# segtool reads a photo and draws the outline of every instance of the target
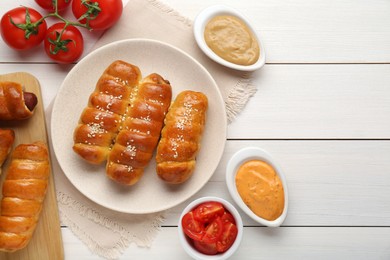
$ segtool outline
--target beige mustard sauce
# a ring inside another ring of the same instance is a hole
[[[255,36],[252,32],[242,20],[234,16],[226,15],[221,15],[213,18],[208,22],[205,28],[204,35],[205,40],[210,49],[223,59],[238,65],[253,65],[259,58],[260,54],[259,45]]]
[[[284,207],[284,193],[283,184],[272,166],[265,162],[260,160],[250,160],[240,166],[236,175],[236,186],[241,197],[244,202],[257,216],[270,221],[277,219],[282,214]]]

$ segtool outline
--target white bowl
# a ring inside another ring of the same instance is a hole
[[[229,191],[232,197],[239,207],[250,217],[254,220],[263,225],[271,227],[277,227],[281,225],[285,219],[287,214],[288,208],[288,194],[287,183],[285,177],[281,168],[269,154],[265,151],[259,148],[255,147],[248,147],[242,149],[235,153],[229,161],[227,166],[226,179],[226,183]],[[258,216],[244,203],[237,190],[235,181],[235,177],[238,169],[241,165],[247,161],[256,159],[261,160],[269,164],[274,168],[282,183],[284,190],[284,208],[282,214],[276,219],[272,221],[267,220]]]
[[[227,259],[233,255],[233,254],[238,248],[241,242],[243,233],[243,224],[241,216],[237,210],[232,204],[225,200],[221,198],[211,196],[199,198],[191,202],[183,211],[180,217],[178,225],[179,239],[184,249],[188,255],[195,259],[202,260],[220,260]],[[184,215],[202,203],[210,201],[220,202],[231,214],[234,217],[238,231],[237,236],[233,244],[226,252],[219,254],[213,255],[209,255],[203,254],[196,250],[191,244],[189,240],[185,234],[182,227],[181,221]]]
[[[262,43],[258,35],[246,17],[233,8],[223,5],[214,5],[205,9],[199,13],[195,19],[194,23],[193,28],[195,39],[198,45],[203,52],[210,58],[216,62],[227,67],[238,70],[243,71],[254,71],[262,67],[265,63],[265,51]],[[242,20],[248,27],[253,33],[256,37],[260,48],[260,56],[256,63],[247,66],[235,64],[225,60],[213,52],[208,46],[205,41],[204,36],[204,31],[208,21],[218,15],[230,15],[235,16]]]

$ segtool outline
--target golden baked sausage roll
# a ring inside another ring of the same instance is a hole
[[[157,173],[160,178],[168,183],[177,184],[184,182],[191,176],[194,170],[196,156],[200,148],[200,144],[205,125],[206,113],[208,106],[208,101],[206,96],[202,92],[186,91],[182,91],[176,98],[165,118],[165,125],[162,131],[160,140],[157,149],[156,161],[157,163]]]
[[[84,110],[80,118],[79,123],[74,132],[74,143],[73,150],[84,159],[89,162],[95,164],[99,164],[105,161],[123,122],[122,121],[128,109],[129,105],[130,96],[141,78],[141,73],[138,67],[119,60],[112,63],[104,72],[98,81],[95,90],[90,96],[88,105]]]
[[[151,74],[141,81],[130,102],[131,103],[121,130],[109,155],[106,170],[107,176],[119,183],[127,185],[133,185],[142,177],[144,169],[149,162],[157,145],[165,116],[171,103],[172,93],[171,87],[168,81],[163,79],[159,74]]]
[[[13,252],[23,248],[29,243],[37,224],[40,214],[47,189],[50,170],[47,146],[41,142],[36,142],[32,144],[22,144],[16,147],[11,156],[11,162],[6,174],[7,174],[3,185],[2,191],[3,197],[1,201],[0,230],[0,251]]]
[[[0,83],[0,120],[19,120],[26,119],[32,116],[38,101],[36,96],[34,93],[26,92],[23,89],[22,85],[16,82],[5,81]]]
[[[1,173],[1,168],[9,153],[12,147],[15,137],[14,131],[11,129],[0,129],[0,175]]]

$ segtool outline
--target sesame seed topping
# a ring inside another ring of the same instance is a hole
[[[127,145],[125,149],[125,152],[128,152],[131,157],[136,156],[137,148],[135,146],[131,145]]]
[[[90,138],[95,137],[97,133],[98,134],[102,134],[106,133],[106,130],[105,130],[101,127],[103,122],[99,123],[101,124],[93,123],[89,123],[88,125],[90,128],[90,132],[86,135]]]
[[[128,172],[132,172],[133,171],[133,167],[128,165],[125,165],[125,169],[126,168]]]
[[[140,119],[150,122],[151,122],[151,119],[149,115],[145,117],[140,117]]]

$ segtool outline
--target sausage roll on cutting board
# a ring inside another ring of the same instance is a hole
[[[0,120],[21,120],[26,119],[32,116],[37,103],[37,96],[33,93],[23,91],[22,85],[16,82],[2,81],[0,84]]]
[[[9,129],[0,129],[0,175],[1,173],[1,168],[9,153],[11,149],[15,139],[15,135],[13,130]]]
[[[201,138],[205,127],[206,113],[208,106],[208,101],[206,96],[202,93],[187,90],[179,93],[166,116],[165,123],[157,149],[156,159],[157,165],[157,173],[160,178],[168,183],[177,184],[184,182],[192,175],[195,167],[195,159],[200,147]]]
[[[138,84],[141,78],[141,73],[138,67],[119,60],[112,63],[104,72],[98,81],[95,90],[90,96],[88,106],[84,110],[80,118],[79,123],[74,132],[74,143],[73,150],[84,159],[89,162],[95,164],[100,164],[106,160],[110,150],[123,122],[124,116],[127,112],[129,105],[129,101],[134,89]]]
[[[157,145],[165,116],[171,103],[172,92],[170,83],[157,74],[151,74],[141,81],[132,98],[131,103],[121,130],[118,135],[115,143],[109,156],[106,168],[106,172],[109,177],[117,182],[127,185],[133,185],[140,179],[143,174],[144,169],[149,162]]]
[[[29,242],[37,224],[42,207],[47,188],[50,171],[47,146],[41,142],[36,142],[32,144],[22,144],[17,146],[14,150],[11,156],[11,161],[6,173],[5,180],[3,184],[2,191],[3,196],[1,202],[0,229],[0,251],[12,252],[24,248]]]

